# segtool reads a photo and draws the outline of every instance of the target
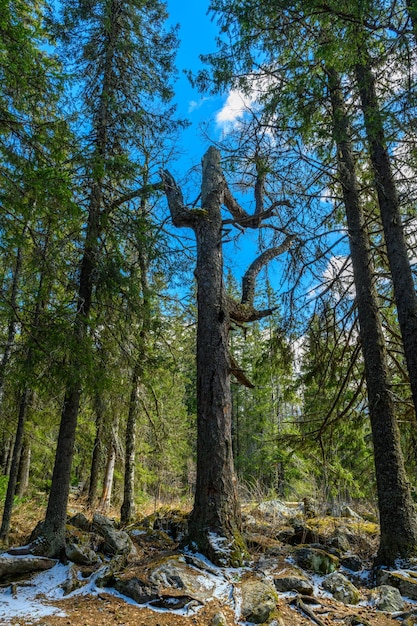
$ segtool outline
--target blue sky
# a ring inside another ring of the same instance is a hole
[[[188,119],[191,123],[191,127],[185,132],[181,142],[184,152],[182,160],[182,165],[186,170],[199,162],[207,146],[199,128],[202,123],[214,118],[216,111],[221,108],[223,99],[219,97],[210,97],[206,94],[202,94],[192,87],[188,79],[184,74],[184,70],[191,70],[195,72],[202,67],[199,57],[203,54],[213,52],[216,46],[215,39],[217,32],[216,24],[207,14],[209,0],[167,0],[168,9],[171,23],[180,25],[179,37],[180,41],[180,46],[177,56],[177,64],[180,74],[179,78],[175,85],[176,99],[180,116]]]
[[[223,115],[224,121],[216,119],[229,108],[228,94],[215,96],[201,93],[192,87],[188,79],[184,74],[184,70],[195,72],[203,66],[199,58],[201,54],[207,54],[216,50],[215,38],[218,34],[216,23],[207,13],[210,0],[167,0],[167,4],[171,23],[180,25],[179,35],[180,43],[176,64],[180,74],[175,86],[176,99],[179,115],[191,121],[191,126],[181,134],[181,155],[177,162],[169,164],[169,169],[179,181],[184,179],[188,170],[199,164],[210,142],[203,135],[200,128],[201,124],[211,122],[210,137],[219,138],[226,124],[230,122],[230,114]],[[256,237],[251,231],[238,243],[223,247],[226,265],[232,268],[235,275],[239,279],[250,261],[255,257]]]

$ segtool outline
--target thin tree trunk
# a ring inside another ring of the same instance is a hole
[[[108,450],[107,461],[104,479],[103,484],[103,488],[99,506],[99,509],[104,513],[108,512],[110,508],[113,484],[116,458],[116,449],[115,442],[111,440]]]
[[[26,493],[28,489],[29,485],[30,466],[31,458],[31,447],[30,442],[27,436],[25,436],[21,453],[17,481],[16,496],[23,497]]]
[[[408,13],[409,14],[412,26],[414,38],[417,44],[417,4],[416,0],[406,0],[406,5]]]
[[[88,500],[88,506],[93,509],[97,499],[98,479],[102,456],[102,443],[105,407],[100,394],[97,394],[95,400],[95,408],[96,418],[95,423],[96,431],[92,457],[90,473]]]
[[[124,498],[121,510],[121,521],[126,524],[133,518],[135,511],[134,497],[135,473],[136,429],[138,410],[139,388],[140,381],[143,374],[144,364],[146,357],[146,352],[148,336],[151,320],[151,310],[150,293],[148,281],[148,260],[145,251],[141,250],[139,253],[139,261],[141,273],[141,283],[143,304],[142,311],[142,327],[139,335],[138,348],[138,359],[134,367],[132,375],[130,400],[128,417],[126,427],[125,452]],[[144,215],[146,206],[146,201],[142,199],[141,210]]]
[[[79,376],[82,366],[82,355],[76,352],[70,356],[74,377],[67,385],[61,418],[51,487],[45,519],[42,529],[42,534],[30,548],[32,552],[50,556],[58,555],[65,546],[66,511],[69,494],[75,439],[82,388],[82,382]],[[103,197],[104,174],[100,174],[92,182],[91,187],[86,238],[81,264],[76,313],[73,330],[74,345],[82,346],[87,335],[91,310],[101,226],[101,212]],[[99,165],[98,171],[103,172],[102,165],[107,154],[109,111],[113,81],[112,67],[117,29],[112,22],[106,54],[104,74],[97,116],[95,156]],[[116,21],[118,16],[112,14],[109,19]]]
[[[0,531],[0,540],[7,541],[10,528],[11,517],[13,506],[13,502],[16,490],[20,459],[24,435],[24,428],[28,407],[30,405],[32,394],[26,386],[22,393],[19,406],[18,422],[16,432],[11,464],[9,478]]]
[[[19,282],[22,263],[22,250],[20,246],[17,251],[15,265],[12,282],[9,307],[11,312],[8,325],[8,329],[6,342],[2,350],[2,356],[0,362],[0,412],[2,408],[6,369],[9,361],[15,338],[17,321],[15,311],[17,303],[18,282]],[[24,237],[27,227],[25,226],[23,230],[22,237]]]
[[[131,388],[131,393],[129,403],[129,409],[126,427],[125,450],[124,494],[124,497],[121,509],[121,522],[126,525],[134,516],[135,512],[134,495],[135,473],[136,434],[136,428],[138,409],[138,400],[140,376],[142,369],[141,363],[137,362],[132,373]]]
[[[390,270],[393,286],[398,318],[416,415],[417,415],[417,297],[409,259],[401,216],[399,201],[386,142],[383,123],[376,92],[375,80],[368,61],[367,63],[356,64],[355,69],[373,171],[374,175]]]
[[[5,437],[3,441],[2,462],[2,471],[3,475],[8,476],[10,472],[11,459],[13,447],[14,437],[11,435]]]
[[[406,476],[400,442],[399,430],[395,416],[388,371],[385,342],[382,330],[374,281],[374,272],[368,236],[364,216],[360,202],[353,153],[350,141],[350,130],[339,78],[335,71],[328,69],[330,93],[333,112],[334,135],[337,145],[338,166],[345,204],[360,329],[361,345],[364,359],[369,411],[372,431],[380,522],[380,544],[376,560],[377,564],[392,565],[397,557],[408,557],[415,554],[417,545],[417,527],[414,508]]]

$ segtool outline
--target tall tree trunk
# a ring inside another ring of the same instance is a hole
[[[16,432],[9,477],[7,491],[4,505],[1,528],[0,529],[0,540],[7,541],[10,528],[11,517],[16,489],[20,460],[24,436],[24,429],[28,406],[30,405],[32,394],[28,387],[25,387],[21,395],[19,406],[18,422]]]
[[[151,321],[151,308],[150,293],[148,281],[148,260],[145,250],[139,250],[139,261],[141,273],[141,284],[143,304],[142,311],[142,326],[139,336],[137,349],[138,353],[137,360],[132,373],[131,390],[129,405],[129,412],[126,426],[125,453],[124,494],[124,498],[121,509],[121,522],[126,523],[133,518],[135,512],[134,495],[135,471],[136,433],[136,429],[138,410],[139,385],[144,369],[144,364],[146,357],[147,342]],[[142,199],[141,210],[144,215],[146,206],[146,201]]]
[[[134,367],[132,375],[128,416],[126,426],[125,449],[124,493],[124,497],[121,509],[121,522],[126,525],[134,516],[135,512],[134,495],[135,473],[136,434],[136,428],[138,409],[138,400],[140,376],[142,369],[141,363],[137,362]]]
[[[6,368],[9,362],[15,338],[17,321],[15,311],[16,311],[18,287],[22,263],[22,249],[20,246],[17,251],[14,271],[12,281],[9,307],[11,312],[8,324],[7,338],[2,350],[2,356],[0,362],[0,413],[2,409],[2,407]],[[24,238],[27,227],[25,224],[22,235]]]
[[[107,38],[105,56],[105,65],[97,115],[95,122],[95,148],[96,178],[91,181],[86,238],[81,263],[76,312],[73,330],[73,344],[80,347],[84,344],[88,331],[99,248],[99,239],[101,231],[101,212],[103,201],[104,175],[103,164],[107,156],[108,140],[108,129],[110,118],[109,110],[114,78],[112,65],[119,28],[117,24],[119,8],[113,1],[109,18],[110,22]],[[79,376],[82,368],[82,354],[76,352],[70,355],[71,369],[74,373],[74,377],[67,385],[62,411],[51,487],[46,514],[42,530],[42,534],[30,548],[33,553],[38,552],[47,556],[53,556],[60,553],[65,545],[65,533],[66,511],[69,494],[75,439],[82,388],[82,381]]]
[[[381,325],[374,282],[374,273],[369,241],[364,216],[360,202],[353,153],[350,141],[350,130],[339,78],[335,71],[328,69],[330,93],[333,112],[334,135],[337,145],[338,168],[344,197],[356,294],[362,351],[364,359],[369,411],[372,431],[380,522],[380,544],[376,560],[377,564],[392,565],[397,557],[408,557],[416,553],[417,543],[417,527],[414,508],[406,476],[400,442],[399,430],[395,416],[388,371],[385,343]]]
[[[188,541],[196,543],[213,560],[221,560],[215,546],[217,541],[225,541],[225,546],[231,544],[237,553],[229,560],[239,562],[243,559],[234,536],[241,530],[241,522],[233,463],[231,424],[231,401],[230,378],[231,366],[229,358],[228,337],[230,325],[230,317],[223,286],[223,263],[221,243],[222,236],[221,201],[222,178],[219,169],[218,153],[210,150],[203,159],[202,205],[208,218],[200,220],[195,230],[197,245],[197,266],[196,270],[198,313],[197,336],[197,475],[195,501],[190,520]]]
[[[378,102],[374,78],[368,59],[367,63],[358,63],[355,68],[356,76],[364,119],[367,138],[375,181],[386,246],[398,317],[415,411],[417,416],[417,297],[410,264],[401,216],[399,201],[386,142],[382,117]],[[363,50],[360,55],[363,59]]]
[[[104,420],[105,407],[100,393],[97,393],[95,399],[95,412],[96,416],[95,425],[96,430],[91,463],[88,498],[88,506],[93,509],[97,498],[98,481],[102,454],[102,443]]]
[[[26,493],[28,489],[29,485],[30,466],[31,458],[31,446],[29,438],[28,439],[27,434],[24,439],[20,459],[17,481],[16,496],[23,497]]]
[[[184,222],[173,215],[174,224],[191,226],[195,233],[197,244],[197,266],[196,270],[198,310],[197,343],[197,472],[194,507],[189,522],[188,542],[195,545],[214,562],[221,564],[241,564],[244,551],[243,541],[240,537],[241,520],[232,455],[230,365],[228,350],[228,338],[230,317],[223,285],[222,228],[221,205],[223,198],[223,179],[220,167],[220,157],[217,150],[210,148],[203,159],[201,214]],[[223,542],[225,550],[223,556],[218,549],[218,544]]]
[[[104,513],[108,512],[110,508],[113,485],[115,465],[116,459],[116,446],[114,440],[112,440],[108,448],[107,461],[104,479],[103,482],[103,488],[99,506],[99,509]]]
[[[263,207],[263,180],[266,168],[259,167],[255,190],[256,212],[251,216],[240,206],[232,195],[222,172],[219,151],[211,146],[203,157],[201,209],[188,209],[184,204],[181,191],[168,171],[163,171],[163,181],[174,225],[190,227],[194,230],[197,244],[197,266],[196,270],[198,311],[197,339],[197,475],[194,505],[189,524],[188,541],[216,563],[234,565],[241,564],[247,551],[241,535],[241,521],[232,450],[232,422],[230,376],[232,371],[241,383],[253,387],[230,357],[228,341],[231,319],[240,322],[254,321],[271,314],[274,310],[257,311],[254,306],[255,283],[256,277],[265,265],[290,247],[293,237],[289,235],[281,245],[265,250],[249,267],[242,280],[242,296],[240,304],[226,294],[223,278],[222,233],[223,225],[221,207],[226,206],[233,219],[225,221],[243,228],[258,228],[263,221],[270,218],[279,202],[274,204],[266,211]]]

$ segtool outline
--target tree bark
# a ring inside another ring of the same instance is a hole
[[[417,416],[417,297],[409,259],[400,210],[400,205],[386,142],[382,117],[376,93],[375,80],[368,61],[356,64],[355,70],[365,124],[367,138],[375,181],[388,259],[392,280],[397,311],[415,411]]]
[[[19,497],[23,497],[26,493],[28,489],[29,485],[30,466],[31,458],[31,445],[28,436],[26,435],[24,440],[20,458],[19,468],[17,480],[16,495]]]
[[[102,452],[102,442],[104,418],[104,404],[99,393],[97,393],[95,399],[95,411],[96,415],[95,426],[96,430],[91,463],[88,498],[88,506],[93,509],[97,498],[98,481]]]
[[[188,210],[184,205],[182,194],[169,172],[163,172],[163,180],[174,226],[188,226],[194,230],[197,246],[197,265],[196,269],[198,314],[197,335],[197,467],[196,491],[193,510],[190,517],[187,544],[195,547],[218,565],[238,565],[242,563],[246,553],[246,548],[241,535],[241,520],[232,452],[232,419],[230,377],[232,369],[228,343],[231,318],[246,321],[259,319],[273,311],[257,312],[253,305],[254,290],[252,286],[258,273],[267,262],[287,249],[290,244],[276,248],[270,253],[264,253],[248,270],[241,304],[226,296],[223,280],[222,233],[223,223],[220,209],[224,203],[235,221],[242,227],[257,228],[263,220],[273,216],[273,209],[265,211],[257,202],[255,217],[247,214],[232,197],[221,168],[219,151],[211,146],[202,159],[202,177],[201,208]],[[260,191],[259,184],[256,191],[259,197]]]
[[[111,95],[114,88],[113,62],[116,43],[119,34],[118,13],[119,8],[113,1],[110,11],[104,62],[103,76],[95,121],[95,149],[94,154],[95,166],[89,194],[87,229],[81,263],[77,299],[77,305],[73,328],[74,345],[83,346],[88,331],[99,248],[100,233],[102,228],[101,217],[105,179],[103,165],[108,154],[108,136],[110,117]],[[76,352],[69,356],[73,377],[67,385],[62,411],[51,487],[46,514],[41,535],[29,549],[34,553],[38,553],[48,556],[55,556],[63,550],[65,545],[65,533],[66,511],[69,494],[75,439],[82,388],[80,374],[82,367],[81,356]]]
[[[137,362],[133,370],[131,384],[131,390],[128,415],[126,426],[125,451],[124,493],[124,497],[121,509],[121,522],[126,525],[134,516],[135,512],[134,495],[135,473],[136,434],[136,426],[138,410],[138,399],[140,375],[142,371],[141,363]]]
[[[18,422],[16,432],[14,444],[11,464],[8,484],[4,506],[1,526],[0,531],[0,540],[7,541],[10,528],[11,517],[13,506],[13,502],[16,490],[20,459],[24,435],[24,429],[27,411],[31,400],[31,392],[26,386],[21,395],[19,406]]]
[[[399,431],[395,415],[389,378],[384,337],[382,330],[374,281],[374,272],[368,236],[363,212],[360,202],[352,147],[350,141],[350,129],[339,78],[335,71],[328,69],[330,93],[333,113],[334,136],[337,146],[338,167],[345,205],[356,294],[362,351],[364,359],[368,398],[368,406],[372,432],[380,521],[380,544],[375,563],[392,566],[396,558],[415,556],[417,545],[417,527],[410,489],[406,476],[401,448]]]
[[[17,321],[15,312],[17,301],[18,285],[20,277],[22,262],[22,249],[20,246],[17,251],[14,271],[12,281],[9,307],[11,312],[8,324],[7,338],[2,350],[2,356],[0,362],[0,412],[2,407],[6,368],[9,362],[15,338]],[[24,238],[27,227],[25,224],[22,234],[22,238]]]
[[[99,509],[104,513],[108,512],[110,508],[113,484],[114,474],[116,459],[116,447],[114,441],[111,441],[108,450],[107,461],[103,485],[102,495],[100,500]]]
[[[146,250],[139,250],[139,261],[141,276],[142,304],[142,325],[138,339],[136,362],[132,373],[131,390],[128,417],[126,426],[125,453],[124,497],[121,509],[121,519],[122,523],[127,523],[134,517],[135,511],[134,493],[135,485],[136,455],[136,428],[138,412],[139,388],[144,369],[144,362],[146,358],[148,335],[151,323],[151,306],[150,291],[148,281],[149,262]],[[145,216],[146,206],[146,201],[142,198],[141,205],[141,212]]]

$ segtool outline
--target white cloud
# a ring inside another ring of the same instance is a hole
[[[323,290],[330,289],[335,292],[344,293],[354,299],[356,293],[354,284],[352,263],[350,257],[339,255],[335,255],[329,261],[327,267],[323,274]]]
[[[188,108],[188,113],[190,114],[199,109],[203,106],[204,103],[211,99],[210,97],[203,97],[198,100],[199,101],[193,100],[189,101]]]
[[[220,125],[230,125],[234,126],[239,123],[243,116],[250,108],[255,101],[254,95],[247,96],[238,90],[231,90],[221,110],[216,115],[216,122]]]

